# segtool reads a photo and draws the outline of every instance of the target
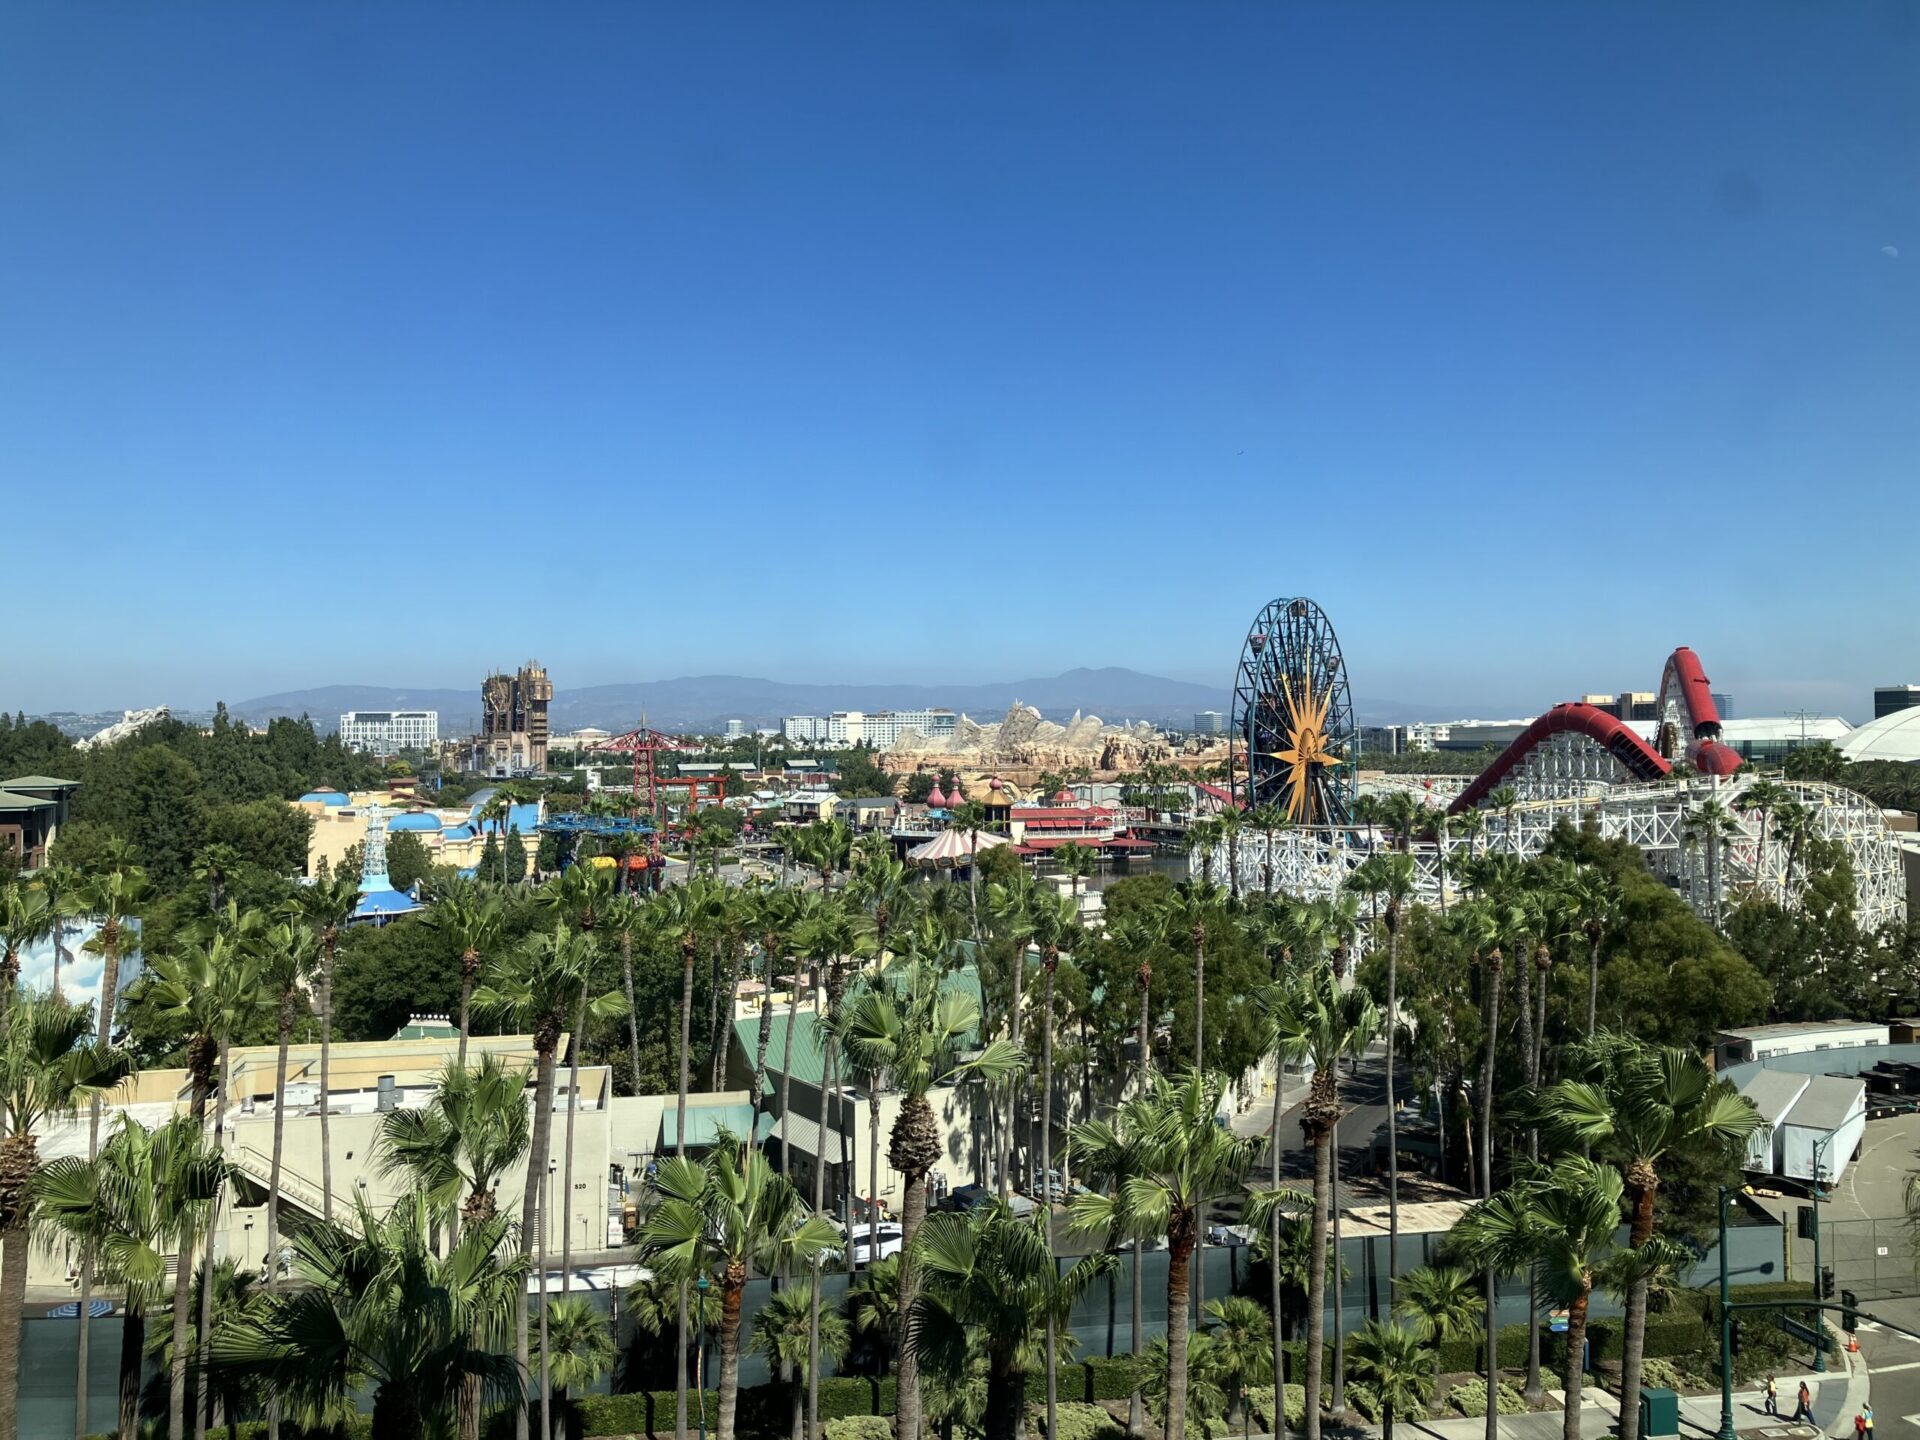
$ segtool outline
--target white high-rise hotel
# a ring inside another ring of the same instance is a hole
[[[408,750],[430,750],[438,744],[438,717],[436,711],[415,710],[411,711],[351,711],[341,714],[339,730],[342,742],[349,749],[381,756],[392,756]]]
[[[919,710],[870,712],[854,711],[834,712],[825,716],[783,716],[782,733],[789,742],[851,746],[864,743],[877,750],[890,750],[909,729],[929,739],[945,738],[955,734],[958,716],[951,709],[936,708]]]

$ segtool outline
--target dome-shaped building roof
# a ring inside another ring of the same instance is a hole
[[[929,793],[926,802],[932,808],[944,808],[948,800],[941,790],[938,778],[936,777],[933,787]]]
[[[442,830],[442,822],[435,816],[425,812],[407,812],[389,818],[386,829],[391,833],[405,831],[418,832],[437,832]]]
[[[1920,761],[1920,708],[1908,708],[1893,712],[1853,729],[1837,742],[1841,754],[1851,761],[1885,760],[1907,762]]]
[[[336,790],[315,790],[300,795],[298,803],[318,803],[334,807],[345,807],[348,803],[348,795]]]

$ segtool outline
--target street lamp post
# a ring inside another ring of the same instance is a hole
[[[1720,1426],[1715,1440],[1737,1440],[1734,1427],[1731,1382],[1731,1329],[1728,1233],[1726,1210],[1728,1198],[1737,1188],[1722,1185],[1718,1190],[1717,1211],[1719,1259],[1721,1410]],[[1621,1403],[1637,1402],[1637,1398],[1622,1395]]]
[[[699,1345],[696,1359],[700,1414],[698,1428],[700,1440],[706,1440],[705,1380],[706,1332],[707,1307],[706,1298],[710,1282],[707,1274],[703,1273],[696,1279],[695,1286],[698,1293]]]
[[[1813,1212],[1814,1284],[1816,1301],[1826,1300],[1824,1275],[1822,1264],[1819,1203],[1823,1195],[1822,1182],[1822,1153],[1838,1131],[1829,1131],[1814,1143],[1810,1191]],[[1816,1373],[1826,1372],[1825,1353],[1826,1330],[1823,1312],[1816,1312],[1814,1329],[1816,1337],[1812,1369]]]

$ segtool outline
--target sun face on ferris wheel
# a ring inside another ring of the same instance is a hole
[[[1281,676],[1281,698],[1286,721],[1286,747],[1272,754],[1288,770],[1287,807],[1289,819],[1295,823],[1319,817],[1311,815],[1319,771],[1339,763],[1343,757],[1330,744],[1326,729],[1327,715],[1334,695],[1331,688],[1315,693],[1310,665],[1297,692],[1289,678]]]

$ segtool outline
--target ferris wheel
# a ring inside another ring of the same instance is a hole
[[[1275,805],[1294,825],[1343,825],[1349,820],[1354,796],[1358,742],[1346,670],[1337,637],[1324,612],[1311,599],[1295,598],[1274,600],[1261,610],[1245,641],[1236,676],[1233,719],[1234,732],[1246,752],[1245,796],[1248,806]]]

